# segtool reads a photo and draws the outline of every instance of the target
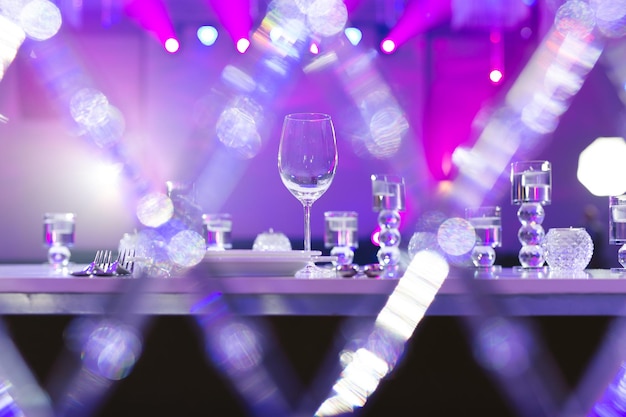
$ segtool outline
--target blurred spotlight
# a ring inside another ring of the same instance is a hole
[[[436,252],[425,250],[417,253],[409,264],[406,271],[377,317],[375,323],[375,328],[368,337],[363,347],[356,350],[348,362],[332,389],[332,393],[320,406],[314,416],[338,416],[353,412],[355,408],[363,406],[378,386],[381,379],[390,373],[397,363],[404,349],[404,343],[411,337],[447,276],[449,272],[449,266],[444,258]],[[343,360],[347,359],[344,353]]]
[[[309,50],[312,54],[317,55],[319,52],[319,46],[315,43],[311,43]]]
[[[25,39],[26,34],[19,26],[7,18],[0,14],[0,81],[2,80],[6,71],[14,59],[20,47]]]
[[[502,79],[503,79],[503,75],[501,71],[497,69],[492,69],[489,74],[489,78],[491,81],[491,82],[495,84],[499,84]]]
[[[362,38],[362,32],[358,28],[352,27],[346,27],[348,28],[344,29],[344,33],[346,37],[352,45],[357,46],[360,42]]]
[[[55,4],[47,0],[32,0],[25,4],[20,13],[19,18],[19,22],[22,27],[28,36],[33,39],[39,41],[46,40],[57,34],[61,26],[62,22],[61,12]]]
[[[180,47],[179,41],[174,38],[169,38],[165,41],[164,46],[167,51],[171,53],[174,53],[178,51]]]
[[[212,26],[201,26],[197,31],[197,36],[201,43],[206,46],[210,46],[214,44],[218,37],[218,32],[216,28]]]
[[[390,39],[385,39],[381,42],[380,47],[381,51],[387,54],[389,54],[393,53],[396,49],[396,45],[394,41]]]
[[[246,52],[250,45],[250,41],[248,39],[244,38],[240,38],[236,43],[236,50],[242,54]]]
[[[626,159],[626,143],[622,137],[599,137],[582,151],[579,157],[577,175],[579,182],[587,188],[593,195],[602,196],[620,195],[626,192],[626,164],[623,163]]]

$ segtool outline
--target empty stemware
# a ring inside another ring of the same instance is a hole
[[[282,182],[289,191],[302,203],[304,210],[304,251],[311,251],[310,209],[313,203],[325,193],[332,183],[335,173],[338,159],[335,132],[332,120],[329,115],[320,113],[297,113],[287,115],[284,119],[278,155],[278,168]],[[305,267],[296,273],[296,277],[301,278],[329,277],[329,271],[316,266],[312,260]]]

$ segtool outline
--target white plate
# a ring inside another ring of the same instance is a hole
[[[280,277],[293,277],[297,271],[304,267],[308,261],[312,259],[316,260],[322,253],[319,251],[283,251],[279,252],[244,250],[227,250],[225,251],[208,251],[205,256],[203,261],[198,267],[206,270],[208,276],[217,277],[271,276]]]

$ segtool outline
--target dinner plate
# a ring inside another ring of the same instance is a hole
[[[304,267],[309,260],[319,261],[325,257],[321,257],[321,251],[268,251],[242,250],[232,249],[234,250],[216,251],[207,251],[200,266],[204,268],[209,276],[216,277],[235,277],[258,276],[293,277],[297,271]]]

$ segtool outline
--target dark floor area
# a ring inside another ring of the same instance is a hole
[[[454,317],[427,316],[417,329],[395,371],[384,380],[358,416],[446,416],[473,415],[507,417],[519,415],[500,390],[501,383],[493,380],[475,360],[466,322]],[[240,416],[249,415],[241,400],[224,377],[206,359],[202,341],[193,318],[178,316],[160,316],[152,319],[145,335],[143,353],[131,374],[115,385],[111,396],[95,415],[100,417],[149,415],[154,416]],[[311,402],[318,405],[317,398],[326,395],[334,378],[337,353],[347,343],[343,335],[356,334],[353,330],[369,323],[366,319],[331,317],[258,317],[245,319],[265,330],[267,346],[274,346],[270,360],[281,389],[294,407],[303,397],[302,392],[308,389],[312,396]],[[540,338],[566,385],[571,388],[576,384],[602,338],[610,317],[541,317],[524,320]],[[48,384],[52,372],[63,349],[63,333],[73,318],[66,316],[4,316],[7,326],[23,356],[43,385]],[[539,371],[548,372],[548,366]]]

